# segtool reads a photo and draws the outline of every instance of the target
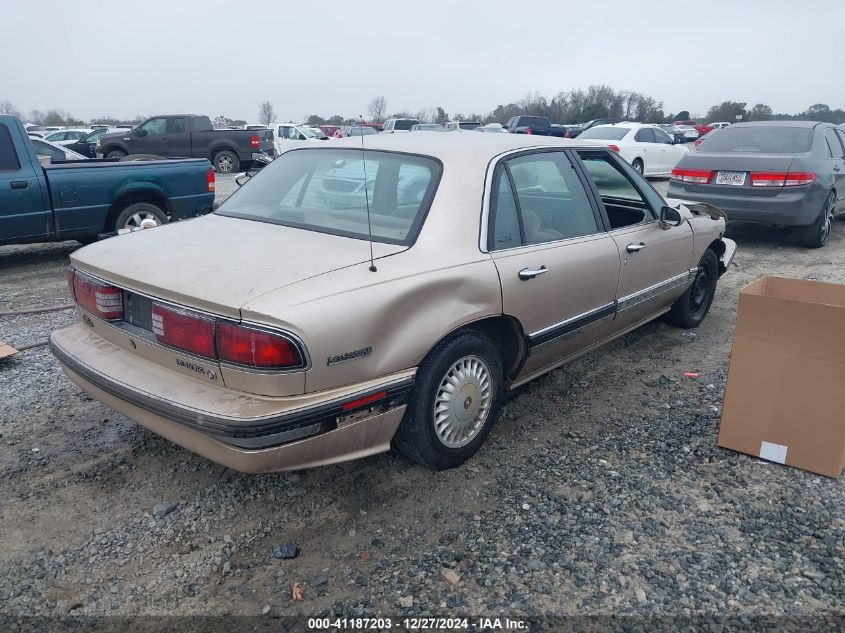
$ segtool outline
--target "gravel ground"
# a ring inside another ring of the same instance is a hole
[[[161,439],[89,398],[63,376],[50,352],[40,347],[0,363],[0,534],[0,615],[308,614],[381,615],[418,614],[504,614],[793,615],[841,614],[845,583],[845,484],[715,447],[739,288],[766,273],[845,283],[845,225],[838,223],[827,248],[813,252],[794,245],[785,232],[738,227],[730,229],[740,248],[733,269],[721,280],[711,315],[698,331],[686,332],[655,322],[529,385],[510,400],[484,449],[461,469],[435,474],[393,453],[299,473],[250,476],[227,470]],[[76,242],[0,249],[0,310],[67,303],[64,270]],[[38,341],[75,318],[70,311],[0,319],[0,338],[16,346]],[[229,195],[233,179],[217,176],[218,197]],[[301,585],[303,601],[292,601],[292,583]],[[684,371],[699,371],[699,379],[684,379]]]

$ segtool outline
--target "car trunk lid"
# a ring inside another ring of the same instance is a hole
[[[70,258],[74,266],[129,291],[218,315],[240,318],[240,306],[270,291],[343,268],[367,262],[370,254],[368,241],[248,220],[210,215],[202,218],[136,232],[102,241],[77,251]],[[383,257],[404,250],[403,246],[373,243],[374,257]]]
[[[749,152],[736,152],[714,153],[695,151],[684,155],[676,169],[714,172],[708,184],[702,184],[674,181],[688,192],[700,192],[717,193],[734,196],[744,196],[769,197],[777,195],[783,187],[753,187],[750,172],[779,173],[788,172],[794,161],[794,154],[768,154]]]

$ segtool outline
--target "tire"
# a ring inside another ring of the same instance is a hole
[[[644,173],[644,168],[643,161],[638,158],[633,161],[632,165],[634,169],[638,174],[643,175]]]
[[[121,211],[116,218],[112,230],[116,232],[122,229],[128,229],[140,226],[141,221],[147,219],[155,220],[158,226],[168,223],[167,215],[160,207],[151,202],[136,202],[130,204]]]
[[[836,198],[835,192],[831,191],[826,199],[824,204],[816,221],[810,226],[801,229],[801,241],[803,245],[812,248],[820,248],[825,246],[830,235],[834,219],[834,213]]]
[[[465,330],[440,342],[428,355],[420,366],[415,386],[402,422],[394,438],[394,447],[409,458],[436,470],[444,470],[459,466],[476,453],[488,436],[495,422],[502,401],[503,385],[502,363],[498,352],[490,339],[476,331]]]
[[[120,159],[128,155],[122,150],[118,149],[114,149],[105,154],[105,159]]]
[[[695,279],[688,289],[676,300],[665,319],[669,324],[686,329],[696,328],[701,324],[709,311],[714,297],[718,276],[718,259],[713,250],[708,249],[701,258],[698,267],[698,272]]]
[[[213,162],[215,170],[220,173],[234,173],[240,171],[240,161],[237,155],[233,152],[228,150],[217,152],[214,156]]]

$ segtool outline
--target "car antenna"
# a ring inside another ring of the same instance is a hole
[[[365,200],[367,213],[368,231],[370,255],[370,261],[369,272],[376,272],[377,268],[374,264],[372,232],[370,215],[370,211],[368,195],[368,185],[366,169],[365,149],[364,145],[363,122],[363,115],[359,115],[359,121],[361,129],[360,139],[361,137],[362,160],[364,175],[364,184]]]

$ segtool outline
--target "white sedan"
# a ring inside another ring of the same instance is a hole
[[[600,125],[590,128],[579,135],[577,140],[589,140],[599,142],[612,148],[633,166],[636,171],[645,176],[668,176],[680,160],[689,150],[681,144],[676,144],[673,138],[662,129],[654,125],[625,122],[611,125]]]

